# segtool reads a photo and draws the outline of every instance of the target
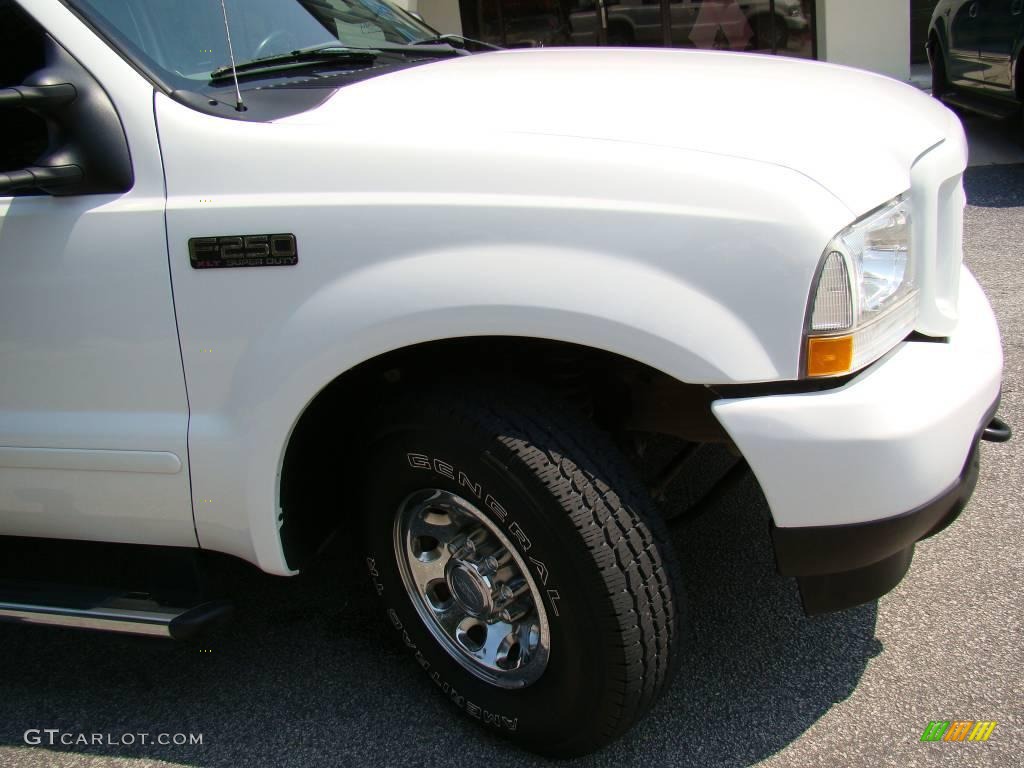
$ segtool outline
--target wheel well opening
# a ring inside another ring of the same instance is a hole
[[[368,427],[365,417],[387,399],[404,392],[437,386],[442,380],[466,377],[513,380],[526,383],[571,407],[617,438],[628,433],[654,433],[693,443],[729,442],[709,407],[715,396],[704,386],[683,383],[651,367],[622,356],[581,345],[518,337],[474,337],[425,343],[381,355],[337,377],[317,394],[300,417],[286,447],[281,480],[281,540],[289,567],[298,569],[320,550],[351,514],[354,524],[357,510],[345,509],[342,499],[354,499],[359,495],[350,492],[360,480],[360,448]]]

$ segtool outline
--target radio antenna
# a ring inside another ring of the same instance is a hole
[[[235,107],[236,111],[242,112],[247,110],[243,102],[240,90],[237,72],[237,68],[234,55],[225,0],[220,0],[223,16],[226,36],[228,45],[231,68],[236,92],[237,102]]]

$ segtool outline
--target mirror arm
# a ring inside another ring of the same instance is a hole
[[[72,186],[81,182],[84,176],[81,168],[76,165],[49,166],[36,166],[14,171],[0,172],[0,195],[20,190],[31,189],[39,189],[49,192],[68,186]]]
[[[71,83],[59,83],[61,84],[34,86],[25,85],[9,88],[0,88],[0,108],[6,107],[10,108],[19,107],[40,111],[62,106],[74,100],[77,95],[77,89]]]

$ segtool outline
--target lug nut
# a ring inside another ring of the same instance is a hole
[[[522,619],[530,611],[530,606],[517,603],[502,609],[498,614],[499,619],[503,622],[510,624],[514,624]]]
[[[468,533],[458,537],[448,544],[448,549],[451,554],[456,557],[464,560],[473,559],[482,545],[484,544],[487,538],[487,531],[482,528],[476,528]]]
[[[492,575],[498,572],[498,570],[506,566],[512,559],[511,555],[504,547],[500,547],[483,560],[481,571],[486,575]]]
[[[498,609],[506,608],[513,600],[528,591],[529,587],[524,579],[517,579],[511,582],[499,584],[492,592],[492,599]]]

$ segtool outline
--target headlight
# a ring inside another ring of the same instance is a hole
[[[918,315],[918,298],[911,242],[911,210],[908,196],[903,195],[867,215],[836,236],[825,250],[812,291],[805,334],[805,373],[809,377],[839,375],[860,369],[883,355],[913,330]]]

